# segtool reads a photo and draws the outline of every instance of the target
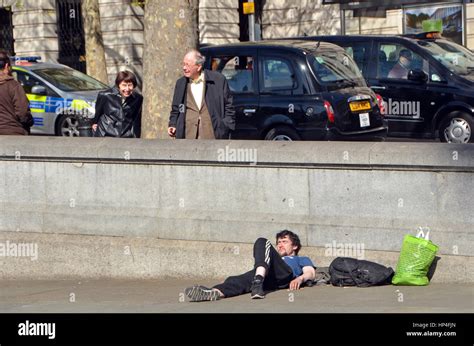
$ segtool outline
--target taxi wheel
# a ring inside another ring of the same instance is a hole
[[[282,141],[289,141],[300,140],[299,136],[295,130],[287,126],[275,126],[277,127],[271,129],[265,136],[265,140]]]
[[[79,136],[79,132],[77,128],[78,123],[77,120],[74,115],[68,114],[62,114],[58,119],[56,123],[56,135],[58,136],[62,136],[77,137]]]
[[[453,143],[470,143],[474,142],[474,121],[472,117],[468,114],[460,112],[451,112],[445,119],[441,121],[441,124],[439,128],[439,137],[442,142]]]

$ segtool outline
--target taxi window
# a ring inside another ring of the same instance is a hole
[[[429,72],[429,65],[428,61],[417,54],[412,50],[403,45],[394,43],[383,43],[378,46],[378,59],[377,74],[378,78],[399,79],[407,79],[409,70],[418,69],[423,71],[428,74]]]
[[[345,49],[347,54],[354,60],[359,68],[360,72],[364,75],[365,75],[366,59],[366,52],[367,48],[364,45],[366,44],[343,44],[345,45],[339,44]]]
[[[275,57],[265,57],[263,60],[263,89],[268,90],[291,90],[297,88],[297,84],[293,70],[291,66],[290,62],[285,59]]]
[[[313,53],[312,66],[315,75],[320,83],[326,86],[330,90],[335,90],[350,87],[362,87],[366,85],[357,65],[344,51],[324,51],[320,52],[316,51]]]
[[[229,89],[234,93],[250,93],[254,92],[253,80],[254,78],[254,71],[253,66],[254,60],[252,56],[220,56],[220,57],[211,57],[211,69],[222,73],[228,81]]]
[[[474,54],[469,50],[453,42],[450,42],[446,40],[424,41],[421,40],[417,43],[432,56],[448,69],[449,71],[469,80],[474,81]]]

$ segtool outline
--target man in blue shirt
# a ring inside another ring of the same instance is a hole
[[[241,275],[228,277],[223,283],[217,285],[212,288],[208,288],[200,285],[186,288],[185,293],[191,301],[212,301],[224,298],[245,294],[251,292],[251,299],[261,299],[265,297],[265,292],[288,287],[291,290],[297,290],[307,281],[312,281],[315,277],[315,271],[313,263],[308,257],[298,256],[298,253],[301,248],[301,243],[298,235],[288,230],[283,230],[276,235],[277,250],[274,248],[269,240],[262,238],[257,239],[254,245],[254,256],[255,262],[254,269]]]

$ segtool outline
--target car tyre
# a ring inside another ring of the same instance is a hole
[[[74,114],[61,114],[56,122],[56,127],[55,131],[57,136],[75,137],[79,137],[78,122]]]
[[[265,140],[269,140],[278,141],[282,140],[285,141],[291,141],[298,140],[302,139],[300,137],[295,130],[289,127],[285,126],[277,126],[268,131],[268,132],[265,137]]]
[[[474,122],[473,117],[466,113],[456,111],[449,114],[441,121],[439,129],[439,137],[441,142],[450,143],[472,143],[474,140]]]

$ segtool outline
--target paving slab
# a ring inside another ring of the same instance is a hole
[[[322,286],[308,287],[298,291],[281,290],[267,294],[266,298],[261,300],[253,300],[247,295],[225,299],[214,302],[188,302],[184,295],[184,289],[194,284],[212,286],[216,281],[199,281],[168,279],[152,280],[59,280],[39,281],[7,280],[0,282],[0,312],[5,313],[223,313],[443,313],[474,313],[474,284],[455,284],[435,283],[422,287],[396,286],[392,285],[366,288]]]

